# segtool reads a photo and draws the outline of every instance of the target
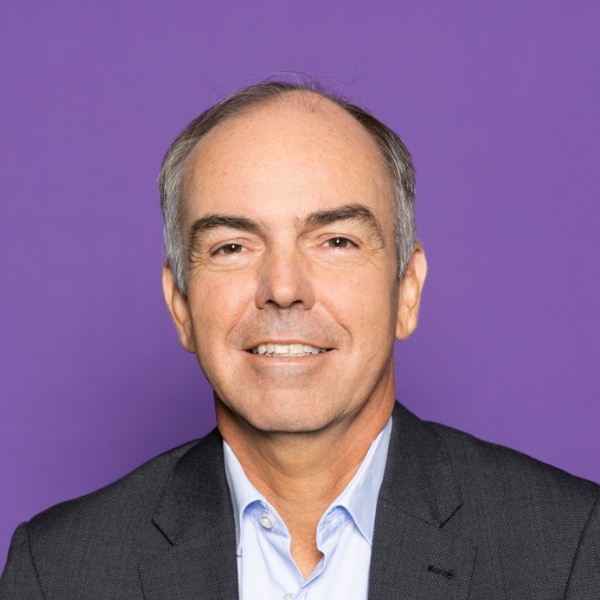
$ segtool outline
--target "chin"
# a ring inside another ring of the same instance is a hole
[[[267,415],[263,414],[259,416],[254,415],[242,416],[250,426],[257,430],[267,433],[287,433],[306,434],[313,433],[324,430],[333,420],[324,415],[319,415],[314,413],[308,414],[286,414],[276,413]]]
[[[257,399],[256,403],[245,403],[245,406],[237,406],[217,400],[217,420],[223,419],[227,421],[235,421],[239,427],[240,422],[244,423],[252,429],[266,433],[297,434],[309,434],[318,432],[325,429],[337,420],[335,411],[323,411],[325,400],[306,402],[306,398],[300,400],[296,398],[288,400],[284,398],[268,399],[263,398]],[[297,410],[301,402],[301,411]]]

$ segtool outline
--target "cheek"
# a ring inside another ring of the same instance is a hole
[[[321,300],[338,322],[354,337],[360,336],[370,341],[381,343],[380,334],[375,340],[375,332],[379,332],[389,330],[391,340],[394,336],[397,308],[397,286],[379,272],[375,274],[368,274],[359,271],[346,274],[339,274],[335,277],[328,277],[322,288]]]
[[[195,339],[203,346],[222,343],[242,317],[253,297],[253,288],[248,279],[235,275],[224,276],[220,274],[216,276],[207,276],[197,279],[190,291],[190,301]]]

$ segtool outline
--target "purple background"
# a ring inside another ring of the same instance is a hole
[[[417,413],[516,448],[582,476],[600,481],[598,313],[600,237],[598,174],[600,127],[600,4],[594,0],[514,0],[499,2],[430,0],[369,2],[268,0],[207,2],[144,0],[93,2],[3,2],[0,11],[0,262],[0,568],[16,524],[53,503],[88,492],[119,477],[153,455],[208,431],[214,422],[211,394],[192,356],[180,349],[160,292],[161,226],[155,180],[162,155],[178,131],[204,108],[233,89],[282,70],[309,71],[361,101],[401,134],[414,156],[418,172],[418,226],[431,263],[419,331],[397,350],[398,397]]]

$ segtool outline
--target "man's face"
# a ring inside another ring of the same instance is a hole
[[[400,288],[394,242],[392,192],[388,174],[376,144],[358,122],[331,102],[309,95],[310,109],[294,94],[222,122],[203,139],[191,157],[187,180],[183,232],[189,258],[187,299],[177,293],[167,267],[165,274],[165,293],[184,347],[195,354],[217,397],[217,412],[266,432],[313,432],[371,410],[394,404],[392,347],[395,333],[408,334],[399,325]]]

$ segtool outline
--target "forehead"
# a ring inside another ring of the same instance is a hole
[[[226,210],[246,214],[252,211],[257,201],[259,207],[277,199],[277,208],[283,211],[292,207],[299,213],[322,209],[326,205],[352,202],[371,204],[376,212],[392,210],[392,184],[379,147],[367,130],[346,111],[331,101],[311,92],[289,92],[224,121],[212,129],[198,144],[189,159],[185,185],[186,213],[206,213]]]

